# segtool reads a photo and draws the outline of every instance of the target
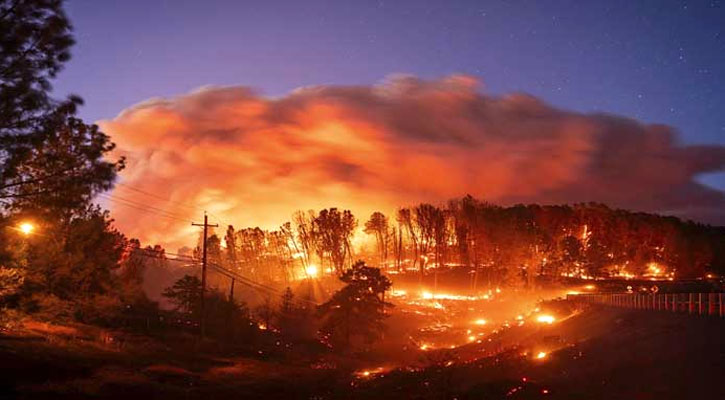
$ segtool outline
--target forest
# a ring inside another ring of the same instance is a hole
[[[362,225],[350,211],[333,208],[318,211],[297,212],[277,230],[264,230],[257,227],[236,230],[230,225],[222,238],[216,235],[210,237],[210,253],[214,262],[256,279],[290,282],[313,273],[339,274],[360,257],[392,274],[414,271],[424,275],[437,269],[457,266],[468,267],[490,285],[511,284],[532,284],[536,278],[626,278],[693,279],[723,272],[723,263],[725,230],[672,217],[614,209],[595,203],[551,206],[531,205],[498,206],[466,196],[439,206],[425,203],[400,209],[391,217],[375,211]],[[355,249],[356,235],[365,235],[371,245]]]

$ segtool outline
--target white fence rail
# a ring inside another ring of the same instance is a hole
[[[601,294],[585,294],[567,295],[567,300],[576,302],[601,304],[618,307],[647,310],[677,312],[701,315],[725,317],[725,293],[674,293],[652,294],[622,293],[603,293]]]

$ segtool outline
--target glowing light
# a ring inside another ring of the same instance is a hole
[[[407,295],[407,292],[404,290],[392,290],[391,295],[394,297],[402,297]]]
[[[476,340],[476,337],[472,335],[468,337],[469,342],[472,342]]]
[[[542,351],[535,356],[536,359],[543,359],[547,357],[547,353]]]
[[[369,378],[377,374],[380,374],[386,371],[386,368],[382,367],[366,370],[362,370],[355,372],[355,375],[359,377],[360,378]]]
[[[318,267],[316,265],[312,265],[312,264],[308,266],[307,266],[305,270],[307,275],[311,277],[314,277],[318,275],[319,271]]]
[[[429,345],[427,344],[423,344],[419,346],[420,350],[426,351],[429,347]]]
[[[477,325],[484,325],[488,322],[484,319],[478,319],[473,322],[473,323]]]
[[[596,286],[594,285],[587,285],[583,287],[587,290],[592,290],[596,289]]]
[[[19,229],[25,236],[29,235],[33,232],[35,228],[34,225],[28,222],[24,222],[19,225]]]
[[[453,295],[455,294],[436,293],[436,294],[426,291],[422,291],[421,294],[421,298],[425,300],[433,300],[431,299],[440,300],[450,300],[461,301],[465,300],[468,301],[472,301],[480,298],[473,296]],[[486,295],[482,298],[488,298]]]
[[[537,317],[537,321],[541,323],[552,324],[555,320],[555,318],[553,316],[549,315],[540,315]]]

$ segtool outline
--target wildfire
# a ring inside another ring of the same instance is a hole
[[[554,316],[543,314],[541,315],[539,315],[536,320],[541,323],[552,324],[555,320]]]
[[[547,353],[542,351],[541,351],[537,353],[535,357],[537,359],[543,359],[547,357]]]
[[[316,277],[318,275],[319,271],[318,267],[316,265],[310,264],[312,265],[307,266],[305,270],[308,276],[312,277]]]
[[[436,294],[429,292],[425,291],[421,293],[421,297],[426,300],[443,300],[466,301],[471,301],[479,299],[478,297],[474,296],[469,296],[449,294],[437,293]],[[488,300],[489,296],[488,295],[484,295],[483,298]]]
[[[362,370],[355,372],[355,375],[360,378],[369,378],[378,374],[384,373],[386,369],[382,367],[378,367],[378,368]]]
[[[28,222],[24,222],[19,225],[19,229],[25,236],[32,234],[35,228],[34,225]]]
[[[478,319],[472,322],[475,324],[478,325],[484,325],[488,322],[484,319]]]

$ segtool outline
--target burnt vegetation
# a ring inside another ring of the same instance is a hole
[[[460,274],[468,281],[462,286],[472,296],[501,287],[519,290],[558,287],[565,281],[604,278],[694,279],[725,274],[725,229],[658,215],[613,209],[601,204],[498,206],[467,196],[441,204],[424,203],[401,208],[393,213],[374,212],[362,225],[350,210],[335,208],[299,211],[276,230],[226,227],[224,233],[200,239],[195,248],[172,253],[158,245],[145,245],[117,230],[108,211],[98,205],[98,196],[113,188],[126,160],[110,158],[115,145],[109,136],[75,116],[81,100],[74,96],[62,101],[50,98],[51,81],[70,57],[71,27],[59,0],[16,1],[0,0],[0,339],[0,353],[19,366],[0,382],[0,389],[12,395],[116,396],[130,386],[146,397],[158,393],[168,396],[224,394],[346,397],[355,363],[381,359],[379,347],[388,333],[388,321],[395,312],[391,299],[393,278],[416,282],[421,287],[437,287],[439,276]],[[427,367],[414,371],[399,369],[380,382],[356,384],[359,396],[381,397],[410,388],[421,399],[429,395],[444,396],[505,395],[512,385],[508,376],[472,387],[456,385],[450,366],[460,361],[457,353],[444,351],[428,354]],[[116,371],[102,370],[105,362],[144,374],[130,374],[101,388],[82,381],[58,388],[46,382],[102,372],[118,379]],[[222,382],[215,388],[203,387],[200,371],[215,369],[220,374],[266,362],[251,382]],[[478,378],[475,367],[503,365],[517,373],[523,370],[521,353],[508,348],[507,353],[461,367],[467,377]],[[199,273],[205,248],[211,279],[204,289]],[[150,276],[165,277],[168,285],[150,294]],[[291,366],[296,368],[271,380],[264,374]],[[58,368],[57,375],[33,372],[47,366]],[[291,378],[300,379],[298,392],[289,388]],[[242,367],[227,358],[245,357]],[[200,324],[206,324],[206,336],[200,335]],[[404,353],[415,347],[406,342]],[[423,380],[425,388],[412,388]]]

